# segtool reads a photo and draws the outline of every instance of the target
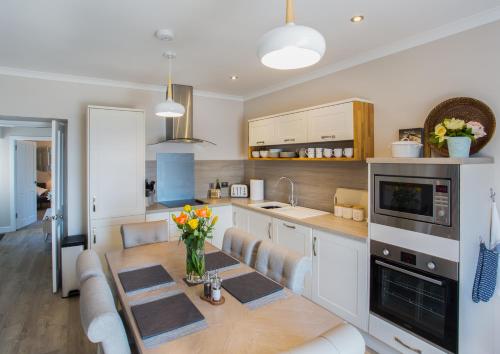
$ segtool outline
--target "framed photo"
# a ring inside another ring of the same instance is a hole
[[[414,141],[423,144],[424,142],[423,135],[424,137],[424,128],[408,128],[406,129],[400,129],[399,132],[399,140],[405,140]]]

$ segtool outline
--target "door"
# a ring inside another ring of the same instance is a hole
[[[350,140],[354,140],[353,109],[353,103],[350,102],[331,106],[319,108],[308,111],[308,142],[337,141]]]
[[[29,141],[22,141],[16,141],[15,150],[15,188],[16,204],[16,230],[36,222],[37,217],[36,194],[36,143]]]
[[[249,122],[249,146],[260,146],[276,144],[277,143],[275,135],[275,119],[269,118],[270,119],[265,119],[254,121]]]
[[[247,232],[249,231],[249,213],[245,209],[233,206],[233,226],[237,228],[241,229]]]
[[[263,240],[267,239],[272,241],[272,217],[260,213],[249,211],[247,211],[248,215],[248,223],[249,227],[248,232],[257,238]]]
[[[51,232],[52,242],[52,289],[54,293],[58,291],[60,280],[60,271],[61,267],[60,254],[61,256],[60,244],[62,239],[67,233],[66,217],[67,213],[66,199],[67,195],[66,186],[66,167],[67,159],[66,155],[67,139],[67,128],[65,123],[53,120],[52,123],[52,139],[51,162],[52,186],[51,196],[52,228]]]
[[[357,240],[351,238],[314,230],[313,235],[313,301],[326,308],[345,320],[366,331],[368,327],[367,259],[366,242]]]
[[[307,142],[307,112],[299,112],[281,116],[276,118],[276,131],[279,144],[294,144],[303,143]]]
[[[212,210],[214,215],[218,216],[218,220],[215,226],[213,233],[213,237],[210,241],[216,248],[222,249],[223,240],[224,236],[226,230],[231,227],[232,223],[232,206],[228,206],[214,207]]]

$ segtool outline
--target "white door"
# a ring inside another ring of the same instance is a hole
[[[245,209],[233,206],[233,226],[248,232],[249,230],[249,213]]]
[[[36,188],[36,143],[29,141],[22,141],[16,141],[15,150],[15,175],[16,217],[16,230],[33,223],[36,222],[37,217]]]
[[[249,146],[257,146],[272,145],[277,143],[277,140],[275,136],[275,124],[276,120],[273,118],[265,119],[254,121],[249,122]]]
[[[308,111],[308,142],[334,141],[353,140],[354,136],[353,113],[353,103],[351,102],[341,104],[319,108]]]
[[[63,237],[67,235],[66,214],[67,209],[66,202],[66,167],[67,159],[66,155],[67,137],[67,128],[65,123],[53,120],[52,123],[52,136],[51,163],[52,185],[51,197],[52,225],[51,235],[52,241],[52,289],[54,293],[58,290],[60,282],[60,273],[61,265],[60,254],[61,256],[60,244]]]
[[[257,238],[263,240],[267,239],[272,241],[272,217],[256,212],[248,211],[248,223],[249,227],[248,232]]]
[[[295,113],[289,114],[275,118],[276,120],[276,133],[278,140],[279,144],[294,144],[303,143],[307,142],[307,112],[299,112]]]
[[[215,226],[211,242],[216,248],[222,249],[223,240],[224,236],[226,230],[232,226],[232,206],[228,206],[214,207],[212,210],[214,215],[218,216],[218,220]]]

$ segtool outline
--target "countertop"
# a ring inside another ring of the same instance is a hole
[[[457,165],[480,164],[490,164],[494,162],[493,157],[481,157],[459,158],[450,158],[446,157],[436,158],[401,158],[382,157],[378,158],[368,158],[366,163],[391,164],[436,164]]]
[[[300,219],[275,213],[269,210],[252,207],[250,204],[265,202],[270,202],[266,200],[262,201],[253,201],[247,198],[223,198],[219,199],[199,199],[206,203],[195,207],[200,207],[207,205],[213,207],[231,205],[244,208],[256,212],[268,215],[279,219],[298,224],[322,231],[329,232],[362,239],[367,239],[368,235],[368,224],[366,221],[362,222],[358,222],[337,217],[330,213],[330,214]],[[180,211],[183,207],[175,208],[168,208],[160,204],[156,203],[147,208],[146,214],[162,212]]]

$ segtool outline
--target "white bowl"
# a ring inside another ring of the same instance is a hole
[[[392,157],[399,158],[417,158],[421,156],[421,150],[423,145],[417,142],[411,141],[399,141],[392,143]]]
[[[252,151],[252,157],[255,158],[259,158],[260,156],[260,155],[259,151]]]
[[[267,158],[269,155],[269,151],[267,150],[261,150],[260,153],[260,157],[263,158]]]

